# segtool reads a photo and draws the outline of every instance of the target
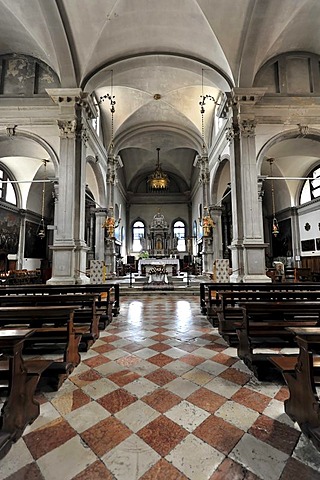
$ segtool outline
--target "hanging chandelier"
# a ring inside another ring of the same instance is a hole
[[[279,227],[278,222],[276,218],[275,211],[275,198],[274,187],[273,172],[272,167],[274,160],[273,158],[269,158],[268,161],[270,165],[271,188],[272,204],[272,213],[273,217],[272,224],[272,235],[276,238],[279,233]]]
[[[44,176],[42,188],[42,194],[41,213],[41,218],[40,223],[38,227],[37,235],[42,241],[45,237],[45,228],[44,219],[45,199],[46,179],[46,169],[47,163],[49,160],[44,159],[42,160],[44,167]]]
[[[161,168],[159,156],[160,148],[157,148],[157,161],[156,168],[153,174],[149,176],[147,181],[150,189],[154,191],[163,191],[168,189],[169,183],[170,181],[167,174],[163,172]]]

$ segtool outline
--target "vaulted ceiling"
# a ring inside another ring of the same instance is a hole
[[[85,0],[0,0],[0,54],[21,53],[38,58],[48,64],[59,76],[62,87],[81,87],[85,91],[95,94],[97,100],[107,93],[115,95],[116,101],[114,120],[114,144],[124,163],[124,177],[127,187],[133,183],[136,176],[147,174],[155,166],[157,146],[161,148],[161,162],[164,169],[173,175],[180,176],[182,183],[190,186],[194,156],[200,148],[202,137],[199,101],[201,93],[218,99],[220,92],[228,91],[232,86],[251,87],[257,72],[264,63],[276,55],[290,51],[320,52],[320,0]],[[106,100],[100,104],[103,130],[106,148],[110,142],[111,128],[110,106]],[[215,103],[207,101],[205,117],[205,139],[209,147]]]

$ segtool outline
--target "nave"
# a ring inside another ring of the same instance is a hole
[[[87,353],[81,353],[82,361],[57,392],[43,392],[36,397],[41,403],[41,414],[34,423],[26,428],[23,435],[0,463],[0,480],[210,480],[265,480],[320,479],[320,454],[284,412],[283,402],[287,395],[287,388],[280,383],[270,382],[259,382],[236,356],[236,349],[227,346],[216,331],[200,313],[198,296],[187,296],[162,294],[137,297],[128,296],[121,299],[121,311]]]

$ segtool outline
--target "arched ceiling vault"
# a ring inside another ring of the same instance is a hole
[[[0,0],[0,54],[16,53],[33,56],[48,64],[59,76],[62,88],[80,87],[90,93],[95,93],[97,99],[111,91],[111,82],[116,99],[116,112],[114,118],[114,138],[125,166],[125,177],[129,182],[134,173],[146,168],[147,162],[153,160],[156,147],[161,147],[166,168],[174,172],[179,171],[184,182],[189,180],[194,157],[201,140],[201,120],[199,104],[201,94],[209,94],[216,98],[233,86],[252,87],[257,70],[269,59],[284,52],[295,51],[320,52],[320,0],[314,0],[147,0],[27,0]],[[110,143],[110,113],[108,103],[100,103],[103,134],[106,146]],[[214,103],[208,102],[205,115],[205,138],[208,143],[211,136],[210,128],[215,111]],[[152,134],[148,129],[152,124]]]

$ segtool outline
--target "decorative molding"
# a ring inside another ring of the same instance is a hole
[[[257,122],[253,119],[245,119],[240,122],[240,126],[241,136],[244,137],[251,137],[255,136],[255,130]]]
[[[16,135],[16,129],[17,125],[11,125],[6,127],[6,134],[8,137],[12,137]]]
[[[303,137],[307,136],[309,132],[309,126],[307,125],[297,124],[299,131],[300,135]]]
[[[76,132],[77,128],[77,119],[73,118],[75,119],[69,120],[57,120],[57,122],[60,132],[60,137],[63,138],[71,138],[75,137]]]

